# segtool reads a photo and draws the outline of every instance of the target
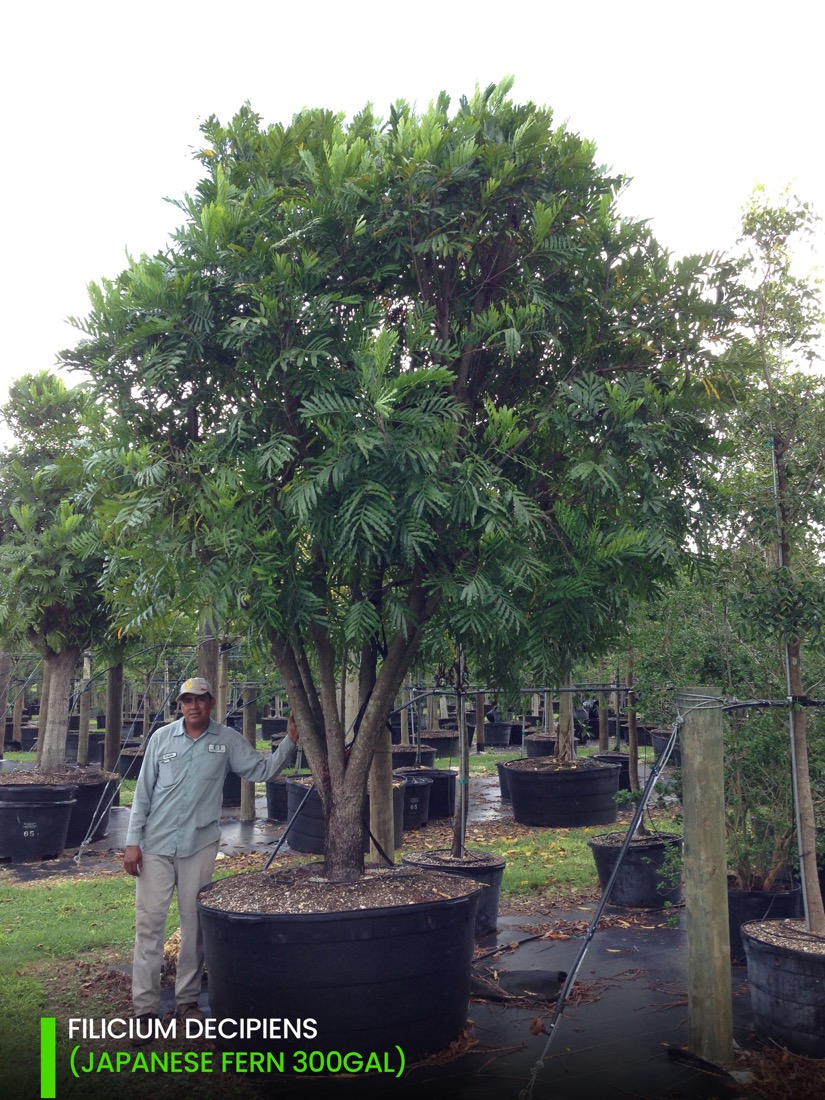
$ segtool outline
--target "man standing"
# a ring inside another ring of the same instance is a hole
[[[293,760],[298,733],[291,715],[286,736],[276,752],[268,756],[257,751],[238,732],[211,719],[215,701],[209,681],[197,676],[182,683],[178,697],[182,718],[157,730],[149,741],[135,791],[123,861],[125,870],[136,878],[136,925],[132,990],[133,1008],[136,1020],[133,1042],[138,1045],[154,1038],[154,1021],[159,1018],[161,971],[166,921],[173,892],[176,888],[180,921],[180,942],[175,989],[176,1018],[204,1018],[197,1004],[204,964],[202,934],[196,901],[199,889],[211,882],[220,839],[219,821],[225,776],[231,771],[253,782],[267,782]]]

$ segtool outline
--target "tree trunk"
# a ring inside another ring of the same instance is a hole
[[[106,725],[104,755],[104,768],[108,771],[116,771],[121,746],[123,725],[123,663],[119,662],[110,666],[107,673],[106,710]]]
[[[37,764],[41,762],[44,750],[50,698],[50,687],[51,665],[44,659],[43,666],[39,710],[37,752]]]
[[[91,659],[90,654],[86,653],[83,658],[83,678],[80,685],[79,708],[79,726],[77,760],[78,765],[88,765],[91,688]]]
[[[631,790],[636,791],[640,789],[638,766],[638,740],[636,718],[634,684],[634,654],[632,648],[628,654],[628,664],[626,676],[627,699],[628,735],[629,759],[629,781]]]
[[[560,688],[558,732],[556,754],[560,761],[572,761],[575,756],[573,715],[572,670],[568,669],[563,674]]]
[[[825,936],[825,910],[816,867],[816,820],[810,778],[807,733],[807,711],[801,707],[791,711],[791,747],[796,775],[796,789],[800,859],[804,883],[804,891],[806,903],[806,920],[809,930]],[[800,667],[800,646],[797,640],[787,645],[790,690],[793,696],[803,695]]]
[[[74,673],[81,652],[78,647],[57,653],[46,653],[44,660],[44,670],[49,669],[49,689],[46,727],[42,754],[40,758],[40,769],[45,773],[59,771],[65,767],[66,743],[68,728],[69,705]]]
[[[256,718],[255,707],[256,685],[248,682],[243,689],[243,735],[246,741],[254,747],[256,743]],[[241,796],[240,821],[252,821],[256,818],[255,795],[255,783],[249,780],[241,779]]]
[[[0,736],[0,760],[4,754],[5,732],[8,709],[11,675],[12,661],[10,653],[4,652],[0,654],[0,728],[2,732]]]

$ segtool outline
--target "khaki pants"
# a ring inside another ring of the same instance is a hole
[[[201,888],[211,882],[218,846],[216,842],[190,856],[181,858],[144,853],[142,869],[136,881],[136,930],[133,963],[132,992],[133,1008],[136,1015],[149,1012],[160,1013],[160,983],[166,921],[173,893],[176,888],[180,921],[180,946],[175,987],[176,1006],[197,1002],[201,988],[204,959],[202,933],[196,905],[197,894]]]

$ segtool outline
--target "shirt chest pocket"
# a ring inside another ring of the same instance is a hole
[[[177,756],[172,756],[168,758],[161,758],[158,765],[158,786],[164,788],[174,787],[180,780],[182,773],[182,760]]]
[[[214,753],[208,752],[203,754],[198,763],[198,776],[205,781],[223,781],[226,773],[226,755],[221,753]]]

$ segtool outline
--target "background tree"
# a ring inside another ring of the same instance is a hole
[[[41,699],[41,706],[48,706],[46,730],[39,748],[39,765],[44,772],[59,770],[65,765],[65,750],[72,679],[80,654],[105,630],[106,613],[99,584],[103,569],[102,558],[89,551],[91,516],[76,497],[84,479],[82,460],[100,425],[96,410],[84,388],[68,389],[59,378],[44,372],[19,378],[12,386],[2,414],[16,441],[3,455],[0,500],[0,635],[11,644],[23,642],[34,646],[43,659],[49,690],[48,699]]]
[[[816,823],[809,760],[807,697],[810,693],[805,673],[805,648],[821,651],[825,606],[825,584],[823,580],[825,500],[825,385],[821,373],[810,372],[822,334],[822,313],[818,285],[811,279],[795,275],[792,250],[812,232],[816,218],[810,207],[787,193],[774,203],[759,188],[745,209],[742,222],[739,310],[743,334],[729,354],[751,365],[757,381],[738,423],[749,448],[732,491],[743,521],[740,539],[762,549],[748,563],[745,588],[751,632],[768,632],[781,644],[788,696],[795,701],[791,714],[791,751],[794,763],[798,834],[806,897],[806,921],[814,931],[825,935],[825,915],[815,862]]]
[[[118,278],[93,289],[85,340],[65,361],[87,370],[128,427],[129,444],[106,458],[123,491],[109,507],[110,588],[125,628],[194,596],[222,614],[243,606],[268,641],[294,711],[326,813],[326,873],[342,880],[361,871],[361,811],[371,759],[396,695],[428,629],[439,630],[513,679],[517,666],[566,668],[569,637],[563,614],[585,595],[611,606],[610,590],[667,572],[688,528],[712,438],[697,410],[711,392],[708,341],[722,321],[709,289],[711,258],[672,263],[643,224],[619,220],[613,202],[621,181],[595,166],[594,145],[553,124],[550,110],[511,102],[506,81],[462,100],[454,114],[444,94],[420,116],[398,102],[385,122],[366,109],[349,123],[320,109],[265,128],[247,106],[227,126],[207,120],[198,193],[180,203],[185,221],[167,251],[135,261]],[[336,685],[351,664],[358,666],[361,707],[357,732],[343,728]],[[578,515],[594,545],[579,560],[571,534]]]

